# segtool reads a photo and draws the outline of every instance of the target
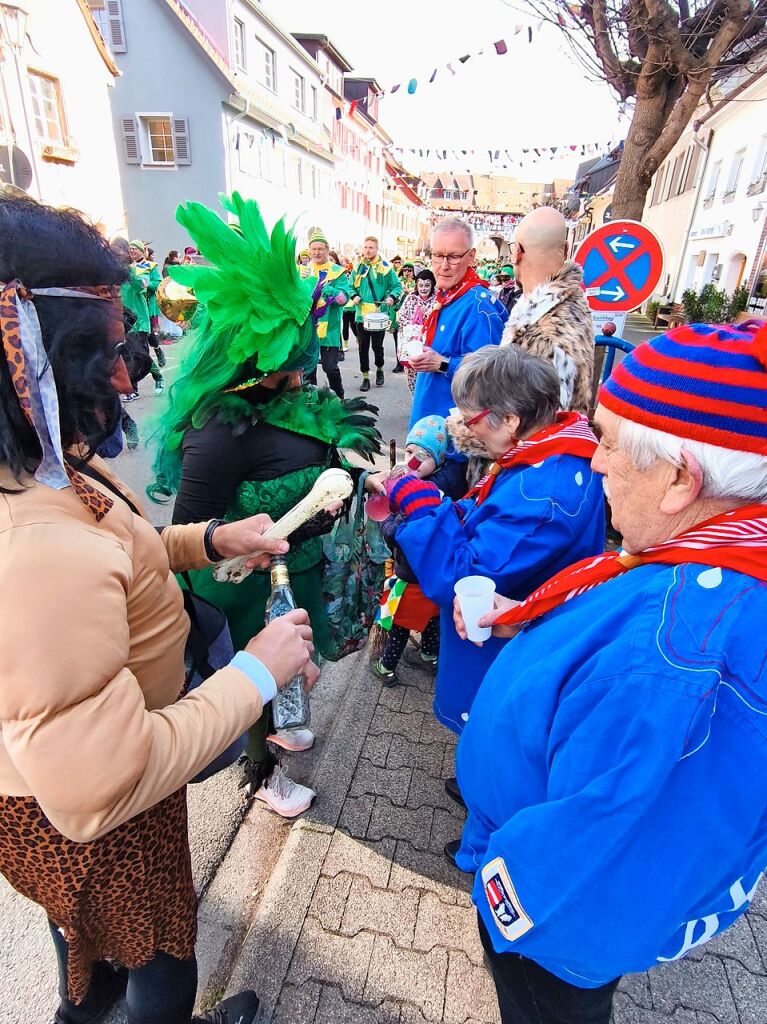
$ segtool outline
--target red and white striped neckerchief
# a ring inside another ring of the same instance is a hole
[[[635,554],[615,552],[584,559],[555,575],[536,590],[524,601],[495,620],[497,624],[523,624],[539,617],[580,595],[641,565],[650,564],[673,565],[691,563],[734,570],[767,583],[767,504],[751,504],[714,517],[669,540]]]
[[[431,347],[435,338],[440,311],[461,297],[473,288],[484,283],[473,268],[469,268],[459,284],[448,290],[437,290],[435,303],[425,322],[424,343],[427,347]]]
[[[476,504],[481,505],[487,498],[499,474],[504,470],[516,465],[535,465],[554,455],[568,454],[582,457],[590,460],[598,447],[598,440],[589,426],[587,416],[574,412],[559,412],[555,422],[516,444],[492,465],[486,475],[467,493],[466,498],[476,497]]]

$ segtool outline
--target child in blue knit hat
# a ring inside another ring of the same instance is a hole
[[[409,640],[411,629],[421,633],[421,650],[414,654],[414,664],[435,671],[439,648],[439,608],[424,595],[404,555],[397,545],[395,538],[398,528],[404,520],[400,514],[391,514],[381,525],[383,537],[394,555],[394,575],[385,582],[376,622],[388,633],[383,653],[372,665],[372,670],[388,686],[396,684],[396,668]],[[444,472],[448,440],[446,422],[444,417],[433,415],[418,420],[406,437],[406,463],[408,471],[424,479],[429,479],[442,489],[448,491],[451,475]]]

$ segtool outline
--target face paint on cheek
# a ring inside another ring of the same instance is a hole
[[[420,460],[414,455],[408,459],[406,464],[409,469],[413,472],[417,472],[421,464],[421,460]]]

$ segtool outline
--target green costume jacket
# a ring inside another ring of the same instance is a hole
[[[402,290],[401,281],[392,265],[380,257],[376,257],[373,261],[363,259],[354,270],[352,278],[352,297],[359,295],[361,300],[356,309],[356,320],[361,323],[366,313],[376,311],[388,296],[397,300]]]
[[[147,299],[147,289],[144,283],[144,279],[132,264],[128,267],[129,279],[121,285],[121,296],[124,307],[132,312],[137,319],[131,331],[149,333],[151,329]]]
[[[316,283],[319,279],[323,280],[322,294],[318,306],[320,317],[316,325],[316,332],[321,347],[341,348],[341,330],[343,307],[334,301],[338,293],[343,293],[349,298],[353,292],[345,268],[334,263],[329,262],[321,265],[310,263],[306,269],[308,270],[307,279]]]
[[[146,281],[147,287],[146,295],[149,317],[159,316],[160,312],[156,297],[157,290],[162,280],[162,276],[159,268],[157,264],[148,260],[144,260],[134,264],[134,268],[141,278]]]

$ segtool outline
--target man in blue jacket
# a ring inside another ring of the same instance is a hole
[[[476,255],[473,229],[468,222],[459,217],[447,217],[438,223],[431,234],[432,268],[436,278],[437,290],[435,307],[427,322],[425,332],[425,347],[423,353],[411,360],[411,366],[418,372],[409,427],[427,415],[437,415],[447,417],[453,404],[451,393],[451,381],[465,355],[489,344],[499,344],[508,315],[505,308],[495,297],[473,268]],[[464,459],[453,453],[447,457]]]
[[[767,864],[767,660],[762,626],[767,617],[767,333],[691,324],[635,348],[602,388],[595,420],[602,439],[591,465],[604,476],[614,524],[623,536],[623,550],[585,559],[554,576],[520,604],[496,598],[496,611],[480,624],[495,624],[495,636],[514,636],[493,662],[477,694],[458,747],[457,778],[469,812],[456,862],[475,876],[473,899],[478,909],[481,937],[493,970],[504,1024],[609,1024],[613,992],[621,975],[679,959],[728,927],[747,909]]]

